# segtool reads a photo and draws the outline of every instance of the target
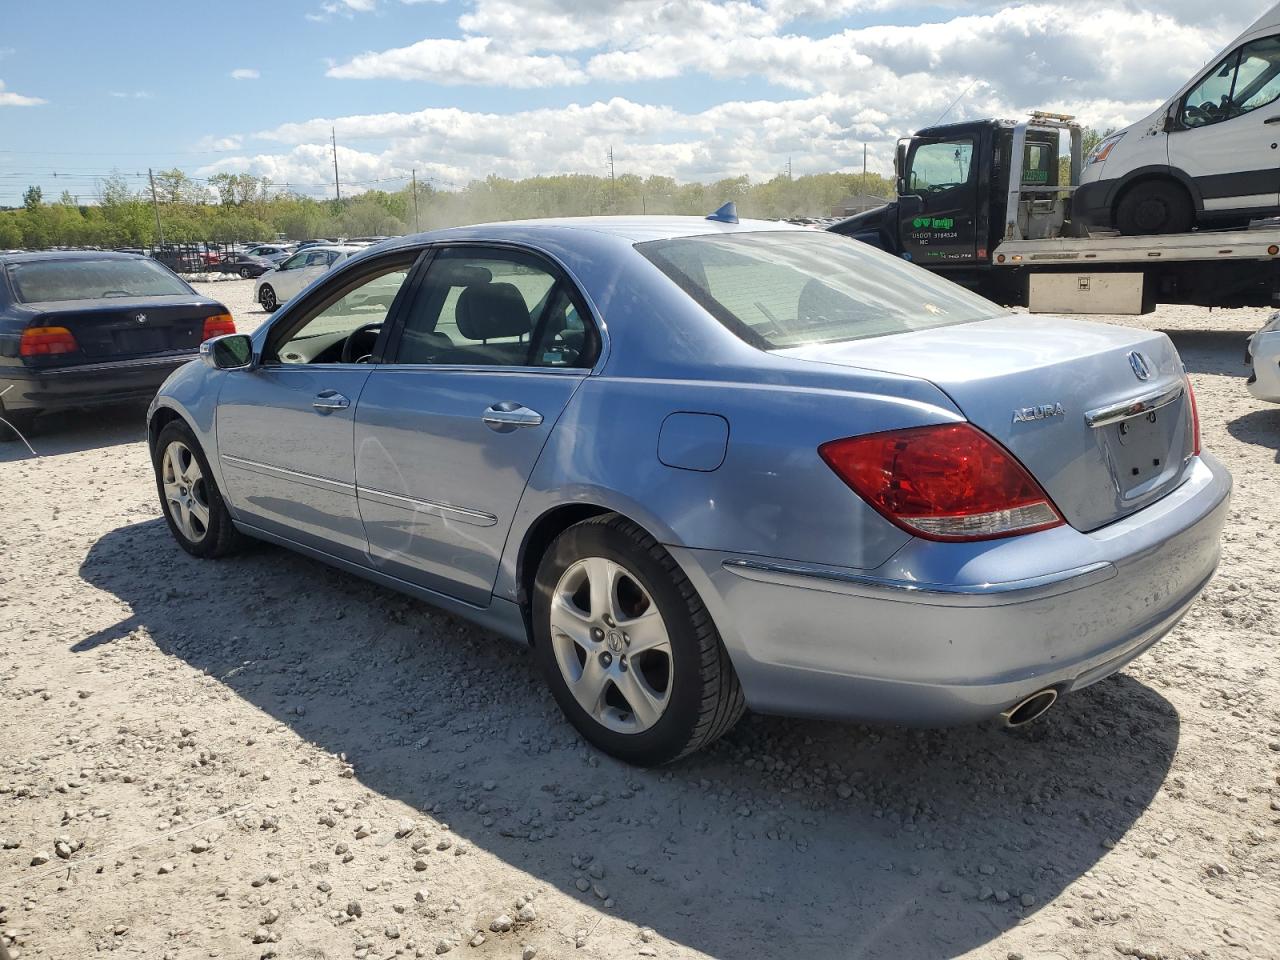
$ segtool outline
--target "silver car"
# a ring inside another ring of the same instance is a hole
[[[1174,346],[1162,333],[1010,313],[917,267],[836,235],[769,223],[650,216],[494,224],[415,235],[354,256],[298,295],[254,334],[217,337],[164,385],[149,412],[149,436],[163,512],[179,545],[201,558],[227,555],[246,536],[274,542],[422,599],[530,646],[567,718],[596,746],[636,764],[665,763],[711,743],[745,711],[941,726],[1003,716],[1012,725],[1035,719],[1059,697],[1116,672],[1176,625],[1215,571],[1232,480],[1201,447],[1193,394]]]

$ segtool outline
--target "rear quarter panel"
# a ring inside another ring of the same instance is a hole
[[[788,386],[745,381],[707,381],[596,377],[587,379],[557,424],[532,473],[512,526],[495,593],[515,599],[521,546],[530,527],[550,510],[569,504],[594,504],[629,516],[664,544],[858,568],[878,567],[911,539],[863,502],[821,460],[816,450],[822,442],[855,434],[963,419],[941,396],[937,403],[894,394],[908,382],[851,370],[841,389],[819,386]],[[668,415],[681,412],[714,414],[729,421],[729,437],[722,465],[710,471],[667,466],[658,458],[659,436]]]

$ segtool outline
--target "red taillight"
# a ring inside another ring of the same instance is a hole
[[[1006,449],[967,422],[898,430],[832,441],[819,446],[819,455],[844,482],[892,522],[915,535],[931,540],[954,541],[982,540],[1032,532],[1064,524],[1064,520],[1041,487]]]
[[[236,330],[233,319],[230,314],[223,313],[206,318],[203,326],[202,341],[208,340],[214,337],[230,334],[234,334]]]
[[[19,350],[21,356],[36,356],[59,355],[76,352],[79,348],[74,336],[68,328],[55,326],[53,327],[28,327],[22,334]]]
[[[1193,456],[1199,456],[1201,452],[1201,433],[1196,400],[1193,387],[1189,375],[1186,375],[1186,381],[1189,400],[1192,425],[1193,441]]]

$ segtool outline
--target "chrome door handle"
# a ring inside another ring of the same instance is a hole
[[[334,390],[324,390],[315,396],[312,402],[313,408],[323,413],[349,408],[350,402],[348,398]]]
[[[482,420],[486,425],[497,432],[506,433],[522,427],[535,427],[543,424],[543,415],[514,401],[502,401],[489,406],[484,412]]]

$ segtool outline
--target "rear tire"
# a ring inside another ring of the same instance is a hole
[[[274,289],[268,284],[262,286],[259,292],[259,302],[263,309],[270,313],[275,311],[278,306],[278,301]]]
[[[1194,227],[1195,213],[1190,196],[1180,184],[1167,180],[1151,180],[1141,182],[1131,187],[1123,194],[1116,208],[1115,222],[1118,230],[1124,235],[1149,235],[1188,232]]]
[[[195,557],[216,558],[231,554],[243,546],[245,538],[236,529],[211,472],[208,462],[194,434],[184,421],[174,420],[161,429],[153,451],[153,463],[162,510],[172,535],[181,547]]]
[[[241,279],[250,279],[252,276],[252,272],[250,268],[246,267],[241,267],[238,272]]]
[[[638,525],[616,514],[606,514],[569,527],[550,545],[538,568],[532,601],[536,656],[557,702],[578,731],[596,747],[626,762],[646,766],[669,763],[709,745],[730,730],[746,710],[741,687],[711,617],[687,577],[666,550]]]
[[[0,404],[0,419],[8,422],[0,424],[0,442],[14,442],[19,440],[19,433],[28,438],[32,435],[35,422],[38,413],[34,411],[8,411]]]

